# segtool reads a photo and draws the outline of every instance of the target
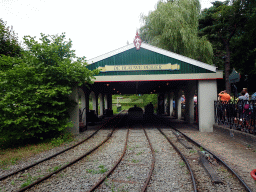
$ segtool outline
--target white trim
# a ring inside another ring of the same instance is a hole
[[[223,73],[222,71],[218,71],[215,73],[203,73],[183,74],[170,74],[164,75],[166,74],[152,75],[127,75],[107,76],[95,76],[96,80],[95,78],[94,82],[111,82],[130,81],[163,81],[182,80],[201,80],[218,79],[222,79],[223,77]]]
[[[148,44],[142,42],[141,47],[150,51],[152,51],[169,57],[194,65],[211,71],[216,72],[217,67],[215,66],[204,63],[190,58],[185,56],[180,55],[173,52],[168,51]],[[110,57],[126,51],[135,47],[133,43],[132,43],[125,46],[110,52],[94,58],[87,61],[87,62],[89,65],[99,61]]]
[[[148,50],[150,50],[157,53],[173,58],[178,60],[186,62],[186,63],[194,65],[211,71],[216,72],[216,66],[211,65],[195,60],[188,57],[177,54],[173,52],[168,51],[145,43],[142,43],[141,46],[142,47]]]
[[[134,44],[132,43],[130,44],[115,50],[99,56],[91,59],[87,61],[87,65],[88,63],[89,65],[99,61],[110,57],[118,54],[133,48],[135,48]]]

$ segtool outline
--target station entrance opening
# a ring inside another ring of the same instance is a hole
[[[100,69],[100,73],[96,76],[95,83],[90,85],[90,89],[84,85],[81,87],[74,87],[71,97],[76,100],[81,99],[85,101],[82,103],[85,110],[79,111],[79,105],[70,111],[71,119],[74,124],[72,131],[74,133],[79,133],[79,122],[85,124],[91,121],[85,113],[91,113],[89,110],[89,96],[93,97],[93,112],[101,116],[106,111],[111,115],[112,103],[112,94],[140,94],[159,94],[158,106],[160,114],[173,115],[173,103],[175,103],[176,118],[181,120],[181,103],[182,95],[185,95],[185,113],[184,118],[187,123],[194,123],[194,99],[195,93],[197,93],[198,121],[199,131],[204,132],[212,132],[214,121],[214,100],[217,100],[217,79],[223,79],[223,72],[218,70],[217,67],[168,51],[164,50],[142,42],[137,34],[133,43],[108,53],[87,61],[89,70]],[[94,117],[92,113],[90,118]],[[97,106],[101,106],[99,110]]]

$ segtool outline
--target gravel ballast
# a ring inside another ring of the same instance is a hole
[[[82,191],[86,191],[90,189],[94,184],[96,182],[103,176],[105,172],[111,168],[114,163],[118,158],[121,155],[124,144],[125,134],[127,130],[122,130],[114,132],[111,138],[107,142],[107,143],[102,146],[97,150],[87,157],[81,160],[75,164],[60,172],[47,180],[36,186],[30,189],[29,191]],[[97,141],[100,142],[101,140]]]
[[[213,167],[223,182],[223,184],[213,184],[208,174],[207,174],[199,161],[198,155],[195,151],[201,150],[193,146],[193,149],[186,149],[176,138],[171,129],[158,122],[151,122],[142,125],[144,126],[153,148],[155,156],[155,167],[146,191],[193,191],[191,177],[185,164],[182,159],[156,127],[162,128],[162,130],[188,158],[194,172],[198,186],[198,191],[244,191],[243,188],[223,166],[216,164]],[[87,191],[91,189],[94,184],[104,177],[117,161],[123,152],[125,143],[126,135],[129,128],[125,127],[117,128],[109,140],[98,149],[86,157],[69,167],[59,172],[40,184],[27,191]],[[141,191],[149,174],[152,164],[152,159],[153,155],[141,124],[136,124],[130,130],[127,149],[124,157],[121,162],[113,172],[95,191]],[[112,129],[102,129],[98,134],[82,145],[71,151],[57,157],[46,163],[40,164],[40,172],[35,168],[25,172],[19,173],[24,175],[15,181],[15,177],[11,177],[3,183],[0,182],[0,188],[3,191],[12,191],[20,187],[30,175],[33,178],[45,174],[54,167],[67,163],[76,157],[80,156],[105,139]],[[89,130],[78,136],[77,140],[86,138],[96,130]],[[45,157],[53,152],[48,151],[37,156]],[[25,163],[16,166],[11,170],[15,170],[17,166],[25,164]],[[61,148],[57,148],[53,150],[57,151]]]

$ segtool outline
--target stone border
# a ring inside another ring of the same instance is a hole
[[[231,137],[230,135],[230,131],[231,129],[222,125],[219,125],[215,123],[214,125],[213,123],[213,131],[216,133],[220,133],[225,135],[232,139],[236,140],[237,142],[242,144],[246,146],[250,145],[251,147],[252,148],[256,150],[256,136],[251,134],[242,132],[237,130],[233,130],[234,136],[235,137]]]

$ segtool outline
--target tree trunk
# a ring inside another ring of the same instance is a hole
[[[225,44],[226,50],[227,56],[226,54],[225,67],[225,84],[227,93],[230,94],[231,92],[231,86],[229,81],[230,69],[230,51],[229,42],[226,42]]]

